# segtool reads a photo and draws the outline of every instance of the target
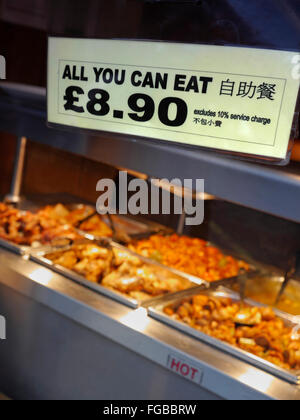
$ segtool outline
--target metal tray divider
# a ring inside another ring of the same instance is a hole
[[[30,247],[18,245],[12,242],[0,238],[0,247],[2,247],[21,256],[28,254],[28,248]]]

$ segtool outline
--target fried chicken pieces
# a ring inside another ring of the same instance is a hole
[[[34,213],[27,211],[21,211],[0,202],[0,238],[22,246],[31,246],[35,243],[44,244],[50,243],[57,238],[66,238],[74,240],[81,237],[75,228],[78,224],[81,230],[95,235],[108,237],[112,236],[112,231],[103,221],[99,215],[94,215],[92,218],[85,221],[80,225],[80,221],[84,220],[88,216],[94,213],[93,209],[88,206],[81,206],[73,210],[68,210],[68,208],[61,204],[54,206],[47,206]]]
[[[292,328],[286,327],[284,323],[280,318],[276,316],[272,309],[268,307],[249,307],[240,302],[234,302],[229,298],[206,296],[208,295],[198,295],[191,298],[187,298],[176,304],[170,305],[164,308],[165,314],[178,321],[180,321],[201,332],[260,357],[282,368],[290,370],[300,370],[300,340],[292,338]]]
[[[45,257],[54,263],[73,271],[83,276],[88,280],[95,283],[99,283],[105,274],[108,274],[111,266],[112,254],[108,249],[97,246],[91,243],[89,244],[73,245],[70,249],[56,252],[46,255]]]
[[[70,225],[76,227],[85,232],[101,237],[112,237],[112,231],[109,226],[107,226],[100,215],[96,214],[93,208],[89,206],[83,205],[77,207],[72,210],[70,210],[65,206],[61,204],[58,204],[53,206],[51,205],[47,206],[39,211],[39,214],[48,218],[52,219],[61,223]],[[92,215],[92,217],[84,221],[87,217]],[[79,222],[83,221],[82,223]]]
[[[6,205],[7,204],[0,203],[0,237],[5,240],[12,242],[18,245],[30,246],[36,242],[43,244],[51,242],[54,238],[62,237],[71,239],[75,239],[79,237],[74,228],[69,225],[60,223],[60,222],[41,214],[21,211]]]
[[[110,250],[91,244],[73,245],[69,250],[57,252],[44,256],[54,263],[60,265],[81,275],[92,282],[100,284],[105,287],[141,301],[154,297],[183,290],[192,286],[189,281],[176,276],[163,269],[145,264],[138,258],[124,251],[114,248]]]

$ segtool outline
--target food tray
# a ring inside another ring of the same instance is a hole
[[[285,277],[264,271],[254,275],[251,279],[247,279],[245,289],[245,297],[262,304],[271,306],[283,312],[296,316],[300,316],[300,282],[292,279],[289,282],[278,304],[275,305],[276,299],[283,283]],[[234,285],[232,290],[237,291],[237,285]]]
[[[300,385],[300,371],[292,371],[283,369],[259,357],[245,351],[237,348],[220,340],[205,334],[193,328],[182,322],[173,319],[164,313],[164,308],[173,304],[179,304],[179,302],[185,298],[195,296],[199,294],[207,295],[217,297],[226,297],[230,298],[234,301],[239,301],[239,295],[226,289],[222,289],[217,291],[188,291],[171,296],[170,299],[166,299],[162,302],[155,304],[148,308],[148,312],[149,316],[182,332],[194,337],[203,342],[227,353],[239,359],[249,363],[290,383]],[[285,315],[284,313],[274,310],[277,316],[283,320],[287,326],[294,327],[299,326],[299,318]],[[253,305],[253,301],[247,300],[244,302]],[[256,304],[256,306],[266,306],[262,305]]]
[[[205,284],[215,289],[221,286],[228,287],[238,283],[241,276],[246,276],[250,278],[254,275],[258,274],[258,268],[251,263],[246,262],[249,266],[249,271],[246,272],[244,269],[241,269],[237,276],[224,278],[222,279],[210,282],[193,275],[191,275],[183,271],[173,268],[162,263],[156,262],[156,260],[149,257],[145,257],[138,253],[134,251],[127,248],[131,253],[143,259],[149,263],[153,263],[158,264],[162,267],[177,273],[179,276],[192,278],[194,283],[201,285]],[[220,247],[208,241],[209,246],[212,246],[217,248],[226,255],[231,255],[227,252]],[[163,231],[158,233],[165,236],[167,236],[175,232],[171,232]],[[142,237],[146,239],[153,235],[150,233]],[[132,243],[139,239],[134,238]],[[239,259],[237,256],[233,258]]]
[[[130,236],[137,238],[142,238],[145,236],[157,233],[170,233],[170,229],[154,222],[142,220],[142,221],[136,219],[132,217],[121,216],[112,216],[114,220],[116,227],[124,230],[124,232]],[[1,238],[0,239],[0,246],[19,255],[29,254],[31,250],[35,248],[34,246],[23,245],[19,245]],[[33,201],[26,201],[21,203],[19,210],[24,211],[30,211],[35,212],[44,207],[47,206],[46,196],[43,196],[43,199],[39,205]],[[94,212],[96,208],[87,204],[77,203],[65,204],[61,203],[70,211],[79,209],[85,207],[87,211]],[[106,239],[106,237],[96,237],[93,235],[82,230],[74,228],[80,236],[90,240],[99,239]],[[108,216],[100,216],[105,224],[110,227]],[[51,202],[54,200],[49,199],[51,207],[56,205]],[[39,248],[39,243],[35,245]]]
[[[122,293],[105,287],[100,284],[95,283],[86,279],[84,276],[77,273],[76,272],[54,263],[45,257],[49,254],[58,251],[66,251],[72,247],[71,246],[60,248],[52,248],[47,246],[45,247],[41,247],[37,250],[31,249],[29,253],[31,260],[44,266],[94,291],[102,294],[134,309],[143,306],[147,307],[167,296],[174,295],[171,293],[153,297],[149,297],[149,299],[140,301],[131,297],[129,297]],[[109,246],[124,251],[129,254],[138,258],[143,262],[150,266],[154,267],[156,270],[159,268],[177,277],[180,277],[176,271],[168,268],[138,255],[119,244],[108,240],[106,240],[106,244],[94,240],[95,245],[100,246]],[[189,281],[191,289],[196,288],[198,289],[200,285],[205,289],[210,286],[204,281],[193,281],[193,276],[184,275],[183,278]],[[87,243],[94,243],[91,241],[87,241]]]
[[[30,254],[31,251],[42,246],[41,243],[37,242],[31,245],[19,245],[13,242],[3,238],[0,238],[0,247],[2,247],[19,255],[26,255]],[[39,209],[33,202],[27,201],[23,201],[21,205],[17,208],[21,213],[30,212],[34,213]],[[76,208],[78,208],[83,205],[76,205]],[[65,207],[69,207],[69,205],[68,206]]]

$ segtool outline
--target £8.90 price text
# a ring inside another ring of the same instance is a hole
[[[110,95],[106,90],[100,89],[91,89],[88,93],[88,100],[86,104],[86,109],[79,105],[80,99],[86,93],[80,86],[70,86],[65,90],[64,101],[65,99],[64,108],[67,111],[72,111],[78,113],[85,113],[86,111],[93,116],[102,117],[106,116],[112,111],[109,103],[110,99]],[[157,110],[159,119],[162,124],[168,127],[180,127],[185,123],[188,115],[188,106],[184,100],[176,97],[166,97],[159,102]],[[137,93],[131,95],[128,99],[128,107],[133,112],[128,113],[129,118],[136,122],[147,122],[152,119],[156,111],[156,106],[154,101],[151,96],[141,93]],[[118,110],[113,110],[113,117],[119,119],[123,119],[125,112]],[[176,110],[174,119],[170,117],[170,107]]]

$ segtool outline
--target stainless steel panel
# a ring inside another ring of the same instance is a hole
[[[218,400],[220,397],[170,372],[160,365],[92,330],[33,300],[0,283],[0,312],[5,313],[7,319],[8,337],[6,341],[0,342],[0,390],[15,400],[107,400],[112,401],[116,399],[135,401],[133,400]],[[20,327],[20,318],[22,318],[22,327]]]

